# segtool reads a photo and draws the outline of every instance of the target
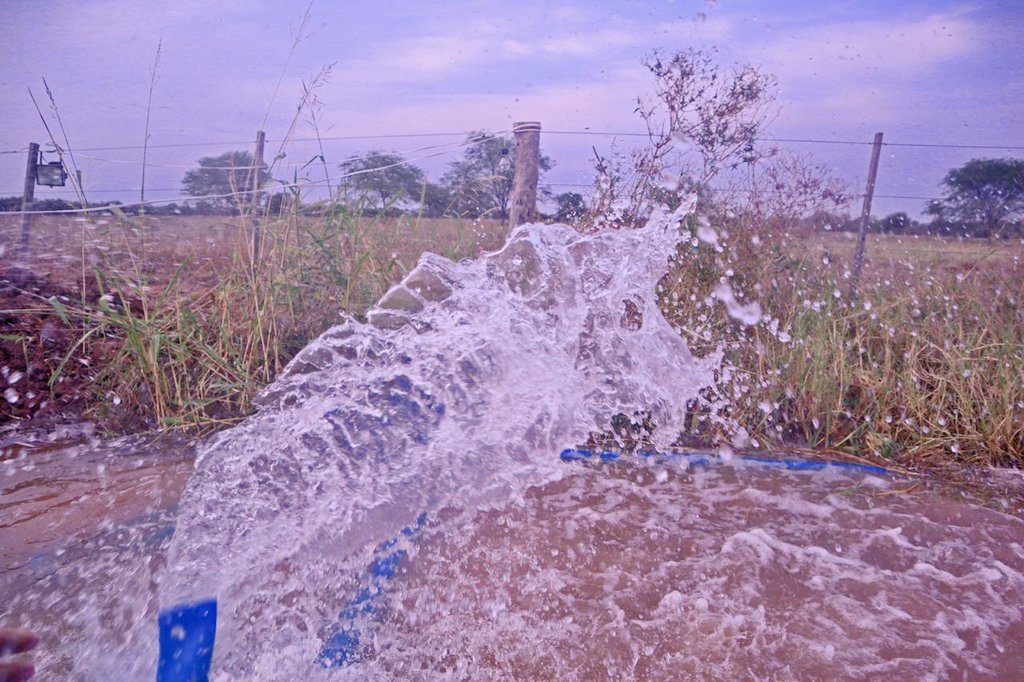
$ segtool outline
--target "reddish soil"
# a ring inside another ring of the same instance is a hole
[[[79,419],[102,391],[98,378],[113,352],[111,345],[100,339],[76,346],[85,330],[84,325],[62,321],[48,299],[54,297],[64,302],[81,301],[81,294],[30,272],[0,263],[0,424],[31,419],[61,421]]]

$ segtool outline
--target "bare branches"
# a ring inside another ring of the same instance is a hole
[[[709,180],[725,163],[734,168],[741,164],[754,162],[760,157],[756,141],[763,129],[774,101],[771,92],[776,79],[750,65],[737,65],[728,72],[717,66],[708,54],[693,48],[676,53],[668,58],[657,52],[643,62],[655,78],[655,90],[660,106],[637,107],[651,131],[660,131],[660,145],[669,137],[693,148],[701,156],[702,166],[700,176],[702,182]],[[659,114],[664,118],[656,123]]]
[[[647,127],[648,145],[629,154],[600,155],[595,148],[596,193],[591,212],[595,224],[634,225],[643,222],[655,206],[676,207],[685,196],[695,196],[704,208],[731,215],[796,217],[836,209],[849,201],[849,190],[828,169],[805,156],[796,156],[760,142],[774,110],[774,77],[746,64],[725,68],[716,64],[712,53],[688,48],[670,55],[656,52],[642,62],[655,79],[654,100],[637,99],[635,111]]]

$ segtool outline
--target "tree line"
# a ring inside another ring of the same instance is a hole
[[[502,220],[508,218],[516,159],[515,139],[475,132],[468,136],[462,157],[452,161],[437,182],[431,182],[424,171],[393,151],[373,149],[347,159],[336,167],[338,174],[337,185],[331,188],[334,201],[358,212],[377,215],[397,215],[409,213],[430,217],[489,218]],[[252,186],[252,156],[243,150],[199,159],[199,166],[185,174],[182,190],[190,196],[223,195],[209,200],[214,207],[224,210],[237,210],[251,200],[239,190]],[[289,182],[272,179],[268,165],[260,167],[260,185],[267,194],[271,213],[293,207],[301,200],[301,193],[288,186]],[[542,184],[540,194],[572,209],[582,204],[582,195],[554,197]],[[541,175],[554,166],[549,156],[542,154],[539,161]],[[283,186],[281,191],[274,192],[275,183]]]
[[[637,110],[649,133],[646,147],[604,158],[595,150],[595,178],[590,207],[579,192],[555,195],[541,182],[540,201],[557,206],[551,217],[568,222],[587,218],[598,224],[632,225],[644,220],[655,206],[675,206],[687,196],[697,195],[697,209],[714,220],[742,216],[753,226],[789,222],[832,225],[832,229],[854,229],[858,222],[838,213],[849,205],[853,193],[824,165],[764,143],[762,132],[772,116],[775,78],[748,64],[722,69],[709,53],[691,48],[671,54],[654,53],[643,62],[656,83],[654,101],[637,98]],[[341,206],[352,212],[376,215],[412,214],[433,217],[508,219],[516,160],[515,139],[475,132],[468,135],[460,158],[451,161],[436,181],[394,151],[374,149],[346,159],[332,169],[321,155],[310,161],[322,164],[332,199],[311,201],[301,193],[298,173],[287,179],[277,178],[265,162],[255,169],[251,153],[239,150],[203,158],[182,179],[183,194],[194,198],[183,203],[148,205],[146,213],[235,213],[253,208],[251,188],[258,185],[263,203],[258,207],[273,214]],[[904,212],[871,221],[871,231],[904,234],[935,234],[992,238],[1024,235],[1024,159],[975,159],[948,171],[941,181],[942,197],[922,207],[930,222],[917,221]],[[34,202],[34,210],[68,210],[79,206],[61,199]],[[0,198],[0,210],[20,210],[20,197]],[[713,178],[734,183],[731,194],[712,191]],[[554,166],[552,159],[542,154],[538,162],[541,177]]]
[[[436,184],[428,180],[425,172],[394,152],[374,149],[339,164],[340,178],[336,199],[350,208],[368,214],[400,215],[407,212],[430,217],[507,219],[515,164],[515,145],[513,139],[472,134],[462,158],[452,162]],[[974,237],[981,238],[1024,238],[1024,159],[976,159],[949,171],[942,180],[943,197],[928,203],[923,210],[929,221],[915,220],[906,211],[870,219],[869,231],[875,233]],[[199,160],[197,168],[188,171],[183,180],[183,192],[190,197],[215,197],[178,203],[147,205],[145,212],[152,215],[233,214],[249,202],[245,189],[251,186],[252,157],[247,151],[233,151]],[[555,206],[550,218],[575,222],[591,210],[580,192],[567,192],[555,195],[542,186],[541,194]],[[267,164],[260,169],[260,180],[271,214],[293,209],[294,192],[276,191]],[[809,217],[809,223],[843,231],[858,231],[860,219],[834,214]],[[33,211],[77,210],[82,203],[53,198],[33,201]],[[21,210],[21,196],[0,197],[0,213]],[[542,174],[554,166],[550,158],[542,154],[539,165]],[[122,202],[99,202],[87,206],[101,207]]]

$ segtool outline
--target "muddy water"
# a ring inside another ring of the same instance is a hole
[[[408,552],[377,613],[360,625],[363,645],[353,666],[327,671],[311,665],[303,674],[330,679],[915,679],[1019,679],[1024,657],[1024,521],[936,494],[903,494],[908,483],[890,477],[843,471],[792,472],[760,466],[702,468],[625,462],[599,465],[565,463],[565,476],[488,511],[446,509],[405,545]],[[189,449],[175,444],[77,444],[29,447],[3,462],[0,597],[0,624],[32,626],[42,635],[39,679],[153,679],[157,583],[174,518],[174,503],[192,466]],[[276,668],[271,655],[254,665],[255,679],[293,679],[298,670]],[[317,596],[329,612],[351,594],[325,593]],[[342,583],[357,591],[364,576],[358,571]]]
[[[916,496],[898,492],[907,485],[884,477],[834,471],[798,473],[755,467],[687,471],[622,465],[578,469],[560,481],[530,490],[520,502],[500,510],[456,515],[415,542],[382,621],[365,624],[368,645],[356,676],[433,679],[688,679],[1020,679],[1024,663],[1024,528],[1022,520],[932,494]]]
[[[103,659],[104,650],[82,642],[103,642],[105,646],[128,640],[141,624],[155,617],[156,601],[145,611],[127,607],[126,594],[142,595],[144,603],[155,589],[152,581],[163,549],[171,535],[177,501],[192,469],[193,451],[188,444],[167,440],[125,439],[104,443],[94,437],[90,425],[78,425],[47,433],[27,433],[0,440],[0,626],[30,627],[43,637],[35,656],[39,679],[67,679],[75,668],[101,669],[90,662]],[[119,675],[104,678],[83,672],[77,679],[122,679]],[[100,640],[92,636],[99,630],[106,633]]]

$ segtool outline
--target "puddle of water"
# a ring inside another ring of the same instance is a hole
[[[361,662],[352,668],[351,679],[705,679],[1014,679],[1024,665],[1024,531],[1022,520],[938,496],[890,494],[887,479],[839,472],[797,473],[760,468],[718,468],[705,473],[624,465],[580,469],[560,481],[530,489],[520,503],[481,513],[464,513],[425,532],[398,573],[384,609],[363,622]]]
[[[37,661],[37,679],[95,679],[108,646],[126,648],[131,639],[128,633],[146,631],[146,624],[154,622],[157,610],[154,577],[171,534],[178,500],[192,470],[193,447],[171,440],[147,441],[139,438],[102,442],[92,436],[92,429],[77,429],[72,433],[10,437],[3,443],[0,474],[0,625],[30,628],[42,636],[40,647],[30,657]],[[106,679],[136,679],[123,671]],[[139,668],[154,667],[137,655]],[[83,642],[103,642],[102,650]]]
[[[329,556],[276,567],[260,584],[243,608],[288,635],[280,641],[244,641],[245,656],[235,656],[235,679],[454,679],[824,679],[828,678],[947,679],[1013,679],[1024,665],[1024,575],[1024,520],[934,494],[900,494],[890,477],[835,470],[796,472],[761,466],[700,467],[627,461],[601,464],[563,463],[564,478],[527,488],[521,496],[485,510],[445,507],[397,546],[403,554],[372,611],[354,620],[360,641],[349,666],[326,670],[313,663],[337,616],[367,584],[368,558],[336,563],[332,581]],[[4,624],[28,625],[43,635],[36,658],[41,679],[154,679],[159,582],[174,521],[173,508],[111,522],[104,516],[84,539],[53,544],[33,560],[3,572]],[[107,494],[134,487],[135,458],[123,457],[124,471],[107,481]],[[47,465],[57,471],[78,459],[54,458]]]
[[[8,444],[3,450],[7,455],[0,464],[0,572],[5,573],[26,563],[35,555],[48,552],[69,543],[83,542],[105,528],[112,528],[125,521],[176,505],[192,469],[193,449],[182,443],[154,444],[135,439],[102,444],[88,435],[42,442],[25,439]]]

